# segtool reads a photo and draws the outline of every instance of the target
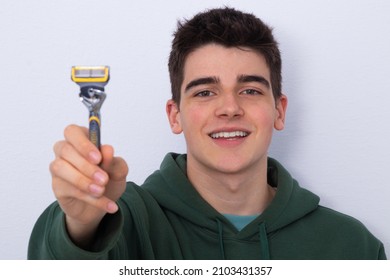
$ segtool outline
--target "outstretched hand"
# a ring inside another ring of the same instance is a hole
[[[115,213],[118,209],[116,202],[125,190],[128,167],[125,161],[119,157],[115,157],[113,147],[108,145],[102,145],[100,151],[88,138],[88,128],[71,125],[66,128],[64,133],[65,139],[56,143],[54,146],[55,160],[51,163],[50,168],[52,176],[52,187],[59,204],[66,215],[66,220],[68,232],[70,236],[76,244],[82,245],[86,245],[93,235],[103,217],[108,213]]]

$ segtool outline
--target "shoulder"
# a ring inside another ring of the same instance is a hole
[[[356,229],[366,230],[365,226],[357,219],[349,215],[340,212],[330,208],[320,205],[319,205],[317,209],[313,213],[313,217],[317,218],[318,219],[323,223],[328,224],[332,226],[341,226],[347,228],[353,227],[356,231]]]
[[[317,227],[326,231],[331,231],[340,236],[344,236],[351,239],[356,238],[360,238],[376,240],[375,238],[361,221],[351,216],[329,208],[320,205],[315,211],[308,215],[307,219],[313,223]]]
[[[361,221],[351,216],[323,206],[319,206],[316,211],[306,217],[313,222],[312,223],[320,235],[323,235],[324,239],[329,241],[329,246],[336,246],[346,256],[352,259],[357,258],[370,259],[381,258],[380,256],[383,249],[383,245],[367,228]]]

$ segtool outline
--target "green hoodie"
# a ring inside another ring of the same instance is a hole
[[[301,187],[279,163],[273,159],[268,159],[268,183],[277,189],[274,199],[265,211],[240,231],[224,216],[219,213],[200,197],[186,177],[186,155],[168,154],[163,161],[160,169],[151,175],[141,187],[129,182],[126,190],[119,201],[120,211],[112,215],[106,215],[99,228],[91,250],[87,251],[75,246],[67,235],[63,213],[56,202],[47,208],[37,221],[30,238],[28,259],[386,259],[383,244],[378,240],[358,221],[350,217],[319,205],[319,197]]]

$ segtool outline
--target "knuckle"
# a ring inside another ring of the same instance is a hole
[[[57,160],[52,161],[49,166],[49,169],[52,175],[54,176],[59,174],[61,169],[63,165],[62,160],[55,159]]]
[[[64,143],[64,141],[60,141],[56,142],[53,146],[53,150],[56,155],[58,154],[58,152],[61,148],[61,147]]]
[[[54,151],[56,158],[60,158],[66,161],[72,160],[74,157],[74,147],[69,143],[65,141],[59,141],[61,142],[57,142],[54,147]]]
[[[75,130],[77,127],[76,125],[72,124],[67,126],[66,127],[64,130],[64,135],[66,139],[68,137],[66,136],[72,135]]]
[[[70,144],[69,144],[66,142],[62,142],[57,148],[57,152],[59,156],[63,157],[71,152],[71,148]]]

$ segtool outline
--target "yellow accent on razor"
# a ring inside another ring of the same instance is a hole
[[[110,77],[109,74],[109,66],[73,66],[71,72],[71,77],[72,81],[76,82],[80,87],[80,92],[79,96],[81,101],[85,104],[89,111],[89,139],[100,149],[100,127],[101,123],[100,110],[103,103],[106,97],[106,93],[104,91],[104,87],[108,82]]]
[[[89,122],[96,121],[99,126],[100,126],[100,119],[96,116],[92,116],[89,118]]]
[[[73,67],[72,68],[71,77],[74,82],[79,83],[107,83],[109,79],[109,67],[107,66],[75,66]]]

